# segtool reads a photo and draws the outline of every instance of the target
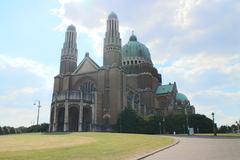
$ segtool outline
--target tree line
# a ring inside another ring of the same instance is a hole
[[[128,107],[129,108],[126,108],[119,114],[116,126],[115,125],[115,130],[118,132],[129,133],[134,133],[157,134],[171,134],[174,132],[178,134],[184,134],[188,133],[188,127],[194,129],[194,133],[212,133],[213,131],[213,121],[204,115],[200,114],[193,114],[189,115],[179,114],[175,114],[163,116],[159,114],[154,114],[146,116],[143,116],[139,114],[134,110],[132,108]],[[233,127],[237,128],[234,125],[230,127],[231,126],[222,126],[219,128],[217,128],[215,123],[215,127],[218,131],[218,133],[228,133],[232,132],[233,128]]]
[[[39,125],[34,125],[27,127],[23,127],[25,126],[14,128],[15,127],[5,126],[1,127],[0,125],[0,135],[15,134],[20,133],[24,133],[39,132],[48,132],[49,124],[47,123],[43,123]]]

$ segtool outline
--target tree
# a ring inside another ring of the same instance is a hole
[[[118,117],[117,122],[116,128],[118,132],[131,133],[142,133],[144,130],[144,121],[142,117],[135,111],[132,108],[128,107],[127,107],[120,113]]]
[[[47,123],[42,123],[40,126],[40,132],[48,132],[49,130],[49,124]]]
[[[2,127],[0,125],[0,135],[4,134],[3,133]]]
[[[5,126],[1,129],[3,129],[3,134],[9,134],[9,132],[8,127]]]
[[[145,117],[144,118],[145,123],[143,124],[145,124],[144,127],[144,133],[151,134],[159,134],[161,130],[161,133],[163,133],[163,120],[162,116],[161,116],[157,114],[151,114],[153,115],[149,115]]]
[[[9,134],[15,134],[16,132],[15,133],[15,128],[13,127],[9,127]]]
[[[228,133],[232,132],[232,128],[230,126],[226,125],[223,125],[219,127],[218,132],[221,133]]]
[[[193,115],[189,115],[189,124],[190,128],[194,128],[195,134],[196,132],[203,133],[211,133],[213,130],[213,124],[212,120],[208,118],[204,115],[198,114],[191,114]]]

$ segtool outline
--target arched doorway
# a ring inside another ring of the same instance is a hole
[[[79,115],[79,109],[76,107],[70,107],[69,110],[69,131],[72,132],[77,132],[78,130]]]
[[[87,106],[85,107],[83,107],[83,121],[82,130],[86,132],[87,131],[91,131],[92,119],[92,111],[91,107]]]
[[[59,132],[64,131],[64,115],[65,109],[66,108],[62,107],[58,109],[57,112],[57,131]]]

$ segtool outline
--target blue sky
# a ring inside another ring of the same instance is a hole
[[[36,123],[36,117],[37,109],[33,104],[36,99],[41,100],[42,106],[40,116],[40,122],[48,122],[53,82],[53,78],[59,71],[60,54],[64,39],[64,33],[68,24],[73,24],[77,27],[78,37],[78,64],[86,52],[90,52],[90,56],[100,65],[102,65],[102,50],[106,18],[111,11],[117,12],[119,19],[121,36],[123,44],[127,43],[133,29],[139,41],[147,45],[150,51],[155,66],[162,75],[164,84],[177,81],[178,91],[184,93],[195,107],[197,112],[211,117],[211,112],[215,112],[217,124],[232,124],[240,118],[240,29],[240,23],[239,19],[240,11],[240,1],[232,0],[175,0],[167,1],[163,0],[135,1],[123,0],[119,1],[89,0],[47,0],[36,1],[26,0],[16,1],[2,1],[0,7],[0,18],[1,22],[0,33],[0,125],[27,126]]]

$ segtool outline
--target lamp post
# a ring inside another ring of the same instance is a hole
[[[185,109],[186,121],[187,133],[189,136],[189,127],[188,114],[186,108]]]
[[[239,122],[237,120],[236,122],[238,130],[237,134],[238,133],[240,133],[240,119]]]
[[[214,136],[218,136],[217,135],[215,127],[214,116],[214,112],[212,112],[213,125],[213,130]]]
[[[38,107],[37,120],[37,126],[39,122],[39,114],[41,105],[40,104],[40,100],[36,100],[34,104],[35,105]],[[36,103],[37,101],[37,105]]]

